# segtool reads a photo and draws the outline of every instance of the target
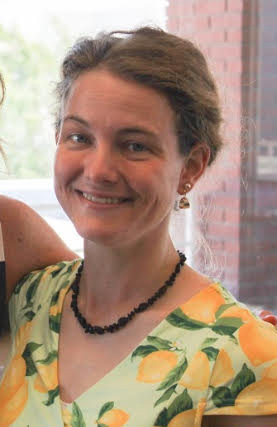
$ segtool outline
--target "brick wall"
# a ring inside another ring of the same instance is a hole
[[[266,100],[262,97],[258,86],[261,68],[260,24],[262,12],[265,21],[263,25],[267,28],[268,20],[275,21],[272,16],[276,17],[276,1],[268,0],[266,10],[261,11],[261,2],[255,0],[169,0],[167,26],[169,31],[183,37],[191,39],[198,45],[205,54],[218,83],[222,101],[225,121],[224,128],[225,148],[216,163],[199,183],[197,191],[200,196],[201,205],[194,214],[195,221],[205,235],[214,256],[217,275],[229,289],[241,298],[256,303],[262,302],[270,306],[272,295],[276,297],[277,273],[272,265],[272,260],[277,267],[276,246],[273,242],[277,233],[275,221],[271,226],[268,220],[257,215],[257,200],[263,204],[263,197],[274,204],[274,183],[262,183],[256,178],[257,152],[256,147],[257,131],[260,127],[261,110],[259,101],[266,105]],[[200,250],[196,259],[196,267],[201,271],[205,270],[206,255],[204,250]],[[272,42],[268,48],[276,59],[276,28],[270,37],[270,27],[266,39]],[[270,85],[276,86],[276,66],[275,73],[266,84],[266,77],[262,80],[271,94]],[[269,99],[275,99],[275,106],[270,102],[271,108],[275,115],[274,126],[277,122],[276,117],[277,93]],[[276,61],[272,59],[265,64],[268,73],[268,62],[272,65]],[[206,214],[206,224],[202,220],[202,211]],[[272,115],[266,126],[272,126]],[[262,280],[265,284],[264,290],[261,284]],[[277,210],[277,194],[275,205]],[[259,199],[254,198],[259,194]]]
[[[192,39],[206,55],[210,66],[217,80],[223,105],[225,122],[224,127],[224,133],[226,148],[216,163],[207,174],[199,183],[197,191],[200,195],[200,200],[206,216],[206,225],[199,224],[213,252],[216,273],[233,292],[238,293],[239,265],[240,202],[241,136],[240,130],[242,106],[241,101],[241,86],[242,72],[241,43],[243,36],[243,22],[242,17],[243,1],[205,0],[171,0],[168,7],[168,30],[182,37]],[[205,262],[206,254],[200,251],[197,258],[197,267],[203,271]]]

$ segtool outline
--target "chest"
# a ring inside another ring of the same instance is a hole
[[[117,367],[136,347],[155,326],[158,320],[150,316],[147,321],[138,321],[113,334],[98,335],[87,335],[76,321],[70,312],[66,311],[63,315],[59,340],[59,369],[58,373],[61,399],[65,402],[71,402],[75,400],[104,377],[107,374]]]

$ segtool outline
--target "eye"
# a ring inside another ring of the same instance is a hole
[[[88,136],[87,138],[85,135],[77,133],[75,133],[70,135],[69,134],[69,138],[72,142],[80,144],[85,144],[89,142]]]
[[[128,149],[132,152],[142,152],[149,151],[147,147],[143,144],[138,142],[129,142],[128,145]]]

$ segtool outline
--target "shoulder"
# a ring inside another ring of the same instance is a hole
[[[211,327],[217,340],[212,343],[216,357],[211,372],[209,383],[211,394],[206,410],[207,415],[269,415],[277,412],[277,407],[272,396],[277,394],[277,382],[276,378],[277,366],[277,332],[273,326],[259,319],[243,304],[239,302],[225,289],[217,284],[225,301],[217,310],[215,323]],[[264,405],[256,405],[262,399]]]
[[[58,299],[61,291],[64,290],[63,294],[67,291],[68,287],[74,279],[75,276],[81,261],[79,258],[75,260],[57,263],[42,269],[33,271],[24,276],[16,285],[9,301],[9,306],[10,318],[14,321],[11,323],[17,323],[18,318],[31,320],[35,313],[42,307],[56,305]]]
[[[4,249],[6,261],[7,294],[9,297],[16,282],[27,273],[31,271],[57,262],[63,260],[68,260],[76,258],[75,254],[69,250],[54,231],[35,211],[25,204],[17,200],[9,198],[4,196],[0,196],[0,220],[2,227],[4,245]]]

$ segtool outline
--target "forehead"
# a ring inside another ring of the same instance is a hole
[[[171,130],[175,130],[175,118],[174,113],[165,96],[156,90],[140,83],[125,80],[106,70],[98,69],[81,74],[72,85],[64,107],[64,114],[73,114],[84,115],[86,120],[93,116],[107,115],[106,119],[118,119],[127,121],[131,120],[140,121],[147,125],[162,128],[166,126]]]

